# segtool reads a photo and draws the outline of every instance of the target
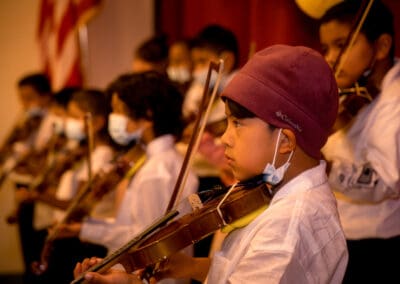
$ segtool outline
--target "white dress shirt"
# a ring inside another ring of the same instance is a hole
[[[335,198],[328,184],[325,172],[325,162],[321,161],[320,165],[304,172],[285,185],[276,193],[267,209],[248,225],[229,234],[224,241],[221,251],[215,253],[213,258],[208,276],[208,283],[212,284],[221,283],[308,283],[341,283],[348,260],[348,256],[345,239],[339,220]]]
[[[79,182],[83,182],[87,181],[88,174],[87,173],[87,162],[85,161],[80,164],[78,168],[71,169],[62,174],[59,184],[56,191],[56,197],[61,200],[71,200],[77,193]],[[51,206],[38,201],[35,206],[34,225],[36,229],[42,229],[54,223],[54,221],[61,221],[64,216],[65,212],[62,210],[55,209]],[[92,166],[92,174],[94,175],[102,168],[109,164],[113,156],[113,150],[108,145],[100,145],[95,147],[91,156]],[[96,207],[101,205],[103,203],[109,203],[113,201],[104,198]]]
[[[397,62],[389,71],[384,78],[381,88],[381,93],[368,105],[361,110],[348,132],[341,131],[330,137],[323,151],[327,159],[333,161],[329,179],[332,187],[337,193],[339,214],[347,239],[374,238],[386,238],[400,235],[400,117],[400,62]]]

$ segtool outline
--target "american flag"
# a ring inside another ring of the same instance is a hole
[[[61,88],[69,86],[82,86],[84,77],[82,70],[80,45],[78,32],[98,10],[102,0],[41,0],[39,12],[38,38],[40,49],[41,59],[44,71],[49,76],[54,91],[60,90]]]

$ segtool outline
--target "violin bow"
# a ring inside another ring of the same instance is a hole
[[[356,20],[354,23],[354,25],[346,39],[344,46],[339,53],[338,57],[335,62],[332,68],[334,72],[335,78],[337,78],[342,68],[344,63],[347,59],[349,50],[353,46],[358,35],[373,4],[374,0],[363,0],[359,11],[356,16]]]
[[[176,204],[179,200],[184,188],[190,168],[193,163],[194,154],[197,152],[200,142],[203,133],[212,107],[215,100],[222,76],[224,64],[223,60],[221,58],[218,63],[212,61],[210,62],[205,85],[203,90],[203,94],[200,106],[200,110],[195,120],[194,130],[189,142],[187,151],[173,192],[170,199],[166,212],[169,212]],[[210,92],[209,88],[210,86],[210,81],[213,69],[217,74],[217,78],[215,83],[211,92],[211,96],[209,96]]]
[[[93,121],[92,114],[88,111],[85,115],[85,128],[87,136],[87,163],[88,179],[88,183],[91,184],[93,179],[92,168],[92,160],[91,158],[93,149],[94,149]]]
[[[90,192],[92,183],[92,172],[91,157],[91,153],[93,149],[93,132],[92,115],[88,111],[85,115],[85,130],[87,137],[87,160],[88,178],[88,182],[84,188],[80,190],[76,196],[72,200],[66,211],[62,220],[56,224],[54,228],[47,236],[41,252],[41,257],[40,262],[33,262],[32,267],[33,271],[38,275],[42,274],[47,270],[48,266],[48,261],[53,247],[53,243],[56,239],[61,230],[63,224],[68,223],[72,217],[86,195]]]

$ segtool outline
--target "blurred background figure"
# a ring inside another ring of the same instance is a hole
[[[135,50],[132,62],[132,71],[135,72],[155,71],[165,75],[168,64],[168,48],[167,37],[164,35],[157,35],[143,41]]]
[[[191,44],[189,40],[177,40],[170,45],[168,55],[168,62],[167,73],[170,79],[174,82],[176,82],[181,90],[182,94],[185,94],[187,90],[190,85],[192,78],[192,73],[193,65],[191,57]]]

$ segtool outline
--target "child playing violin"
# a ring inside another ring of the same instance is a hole
[[[309,48],[276,45],[256,53],[231,81],[222,93],[229,126],[221,138],[229,164],[237,180],[244,181],[261,176],[273,198],[266,209],[261,210],[240,227],[232,228],[219,251],[211,258],[193,258],[177,253],[161,264],[159,271],[154,274],[153,282],[164,277],[189,278],[203,281],[207,278],[210,283],[341,283],[347,262],[347,249],[337,210],[335,198],[329,186],[325,170],[326,164],[321,158],[320,150],[326,141],[336,117],[338,104],[337,88],[333,74],[321,55]],[[105,275],[92,272],[86,274],[85,279],[90,283],[142,283],[137,274],[127,274],[120,271],[111,270]],[[78,263],[74,271],[76,276],[98,261],[94,258]]]
[[[120,200],[116,215],[112,220],[87,219],[82,223],[74,224],[64,229],[70,233],[74,233],[82,239],[106,246],[110,253],[121,247],[154,221],[165,213],[182,165],[183,158],[175,147],[175,142],[180,138],[183,129],[182,108],[182,96],[166,76],[153,71],[141,73],[127,74],[122,75],[110,84],[108,91],[112,98],[112,112],[109,117],[109,132],[114,141],[121,145],[139,144],[143,147],[146,157],[145,161],[128,179],[124,179],[117,187],[117,195]],[[197,177],[190,171],[182,196],[186,196],[197,191],[198,184]]]
[[[345,55],[340,60],[341,66],[336,79],[339,88],[350,88],[357,82],[363,81],[372,98],[371,102],[365,105],[345,128],[333,134],[324,148],[323,153],[332,166],[329,175],[329,181],[337,197],[339,214],[346,237],[349,251],[349,263],[344,280],[345,283],[375,283],[382,282],[386,279],[393,283],[400,281],[396,263],[390,259],[397,257],[400,251],[400,196],[399,192],[400,184],[399,168],[400,130],[400,64],[394,58],[394,28],[392,12],[380,1],[376,0],[371,7],[360,30],[356,37],[353,45],[348,47]],[[320,39],[324,56],[330,65],[334,64],[354,24],[354,19],[361,7],[361,1],[346,1],[329,9],[322,18],[320,28]]]
[[[42,192],[38,191],[28,192],[29,197],[36,202],[34,224],[35,228],[47,228],[63,219],[65,212],[71,204],[71,200],[83,189],[89,178],[88,169],[88,157],[90,156],[91,171],[94,175],[111,161],[113,150],[109,143],[109,137],[107,133],[107,118],[110,111],[109,99],[103,91],[92,89],[84,89],[73,92],[67,106],[67,117],[65,121],[65,134],[67,139],[75,144],[81,144],[74,148],[79,154],[73,154],[74,150],[70,151],[67,157],[73,161],[63,161],[72,167],[68,168],[57,177],[57,184],[46,180],[44,184],[49,186]],[[39,275],[36,280],[40,283],[67,283],[71,282],[72,275],[68,270],[76,261],[88,255],[106,256],[106,249],[100,246],[82,242],[77,238],[69,238],[52,242],[52,251],[46,260],[42,257],[50,236],[54,235],[51,229],[47,235],[45,246],[43,246],[43,241],[36,243],[35,248],[38,252],[34,260],[40,263],[33,265],[35,273]],[[85,128],[85,119],[89,112],[92,118],[87,123],[92,126]],[[93,148],[87,147],[89,136],[93,136]],[[104,203],[110,203],[110,200],[103,200]],[[55,281],[59,276],[62,280]],[[61,120],[61,130],[63,125]],[[87,130],[91,128],[91,133]],[[91,151],[89,156],[88,151]]]

